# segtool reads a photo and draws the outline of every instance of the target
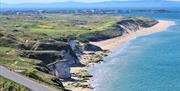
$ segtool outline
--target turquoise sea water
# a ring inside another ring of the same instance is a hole
[[[155,14],[157,15],[149,14],[135,14],[132,16],[136,15],[140,15],[147,16],[158,19],[170,20],[175,21],[176,24],[170,27],[165,31],[159,33],[155,33],[150,35],[144,36],[139,37],[123,45],[123,47],[120,47],[113,51],[113,53],[108,56],[104,58],[105,62],[101,64],[99,64],[94,67],[90,69],[90,71],[94,76],[91,80],[92,85],[95,89],[93,90],[98,91],[180,91],[180,14]]]

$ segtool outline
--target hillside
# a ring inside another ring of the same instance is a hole
[[[29,91],[31,90],[17,83],[7,79],[1,76],[0,77],[0,87],[1,91]]]

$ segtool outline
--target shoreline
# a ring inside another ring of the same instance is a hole
[[[122,46],[124,44],[136,38],[137,37],[148,35],[150,34],[164,31],[169,27],[175,23],[173,21],[159,20],[158,19],[159,23],[151,27],[147,28],[142,28],[139,30],[135,32],[132,32],[126,35],[121,36],[109,39],[97,42],[89,42],[92,44],[100,47],[104,50],[110,50],[108,51],[112,52],[114,48],[115,49]],[[88,72],[88,70],[91,66],[92,67],[97,64],[101,62],[88,63],[87,61],[91,59],[85,59],[87,60],[82,59],[81,62],[87,66],[83,67],[72,67],[71,69],[71,73],[75,74],[78,73],[82,73],[80,72],[84,71]],[[74,87],[68,85],[73,83],[70,83],[74,81],[66,81],[68,82],[63,82],[64,85],[65,83],[65,87],[68,87],[69,86],[69,89],[73,91],[93,91],[93,88],[84,87],[86,88],[80,87]],[[90,83],[89,82],[91,77],[88,77],[88,79],[82,81],[85,81],[83,82],[80,81],[80,83],[84,83],[86,85],[90,85]],[[88,58],[93,58],[94,56],[94,55],[99,54],[95,52],[93,56],[87,53],[88,54],[84,53],[86,54],[85,57],[88,55]],[[104,56],[109,54],[110,53],[106,51],[105,53],[103,52],[101,53],[103,53],[102,57],[104,57]],[[81,78],[73,77],[72,77],[73,79],[78,80],[82,80]],[[87,63],[84,62],[86,61]]]
[[[148,35],[150,34],[164,31],[169,27],[175,23],[172,21],[163,20],[159,20],[158,19],[159,23],[151,27],[147,28],[142,28],[139,30],[135,32],[132,32],[126,35],[121,36],[114,38],[101,41],[97,42],[89,42],[92,44],[100,47],[104,50],[110,50],[112,53],[112,50],[118,47],[123,45],[123,44],[128,42],[136,38],[137,37]]]

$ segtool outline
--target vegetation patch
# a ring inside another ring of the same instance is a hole
[[[13,81],[12,81],[1,76],[0,77],[0,90],[3,91],[32,91],[30,89]]]

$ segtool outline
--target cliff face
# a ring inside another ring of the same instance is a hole
[[[137,31],[141,28],[145,28],[150,27],[158,23],[158,21],[149,19],[125,19],[127,20],[123,20],[118,22],[111,27],[110,26],[110,30],[119,32],[114,36],[111,37],[121,36],[125,34],[129,34],[128,33]]]
[[[57,77],[58,78],[67,79],[71,78],[70,69],[70,67],[66,61],[59,61],[59,62],[49,65],[48,67],[50,70],[50,74],[51,74]]]
[[[77,54],[72,48],[69,44],[65,43],[40,43],[40,42],[37,44],[38,43],[34,44],[34,45],[24,46],[22,48],[28,49],[32,49],[30,50],[25,51],[19,56],[24,57],[25,57],[33,59],[37,59],[42,61],[39,65],[43,66],[44,67],[39,67],[39,70],[45,70],[43,69],[48,68],[48,73],[49,73],[57,77],[58,78],[66,79],[71,77],[70,71],[70,67],[74,65],[80,64]],[[34,46],[35,45],[36,45],[36,47]],[[46,71],[47,73],[47,70]]]
[[[141,26],[136,22],[132,20],[122,20],[124,21],[116,22],[118,23],[113,26],[115,29],[116,30],[120,31],[121,33],[120,32],[121,35],[126,34],[128,34],[130,32],[139,30]]]

